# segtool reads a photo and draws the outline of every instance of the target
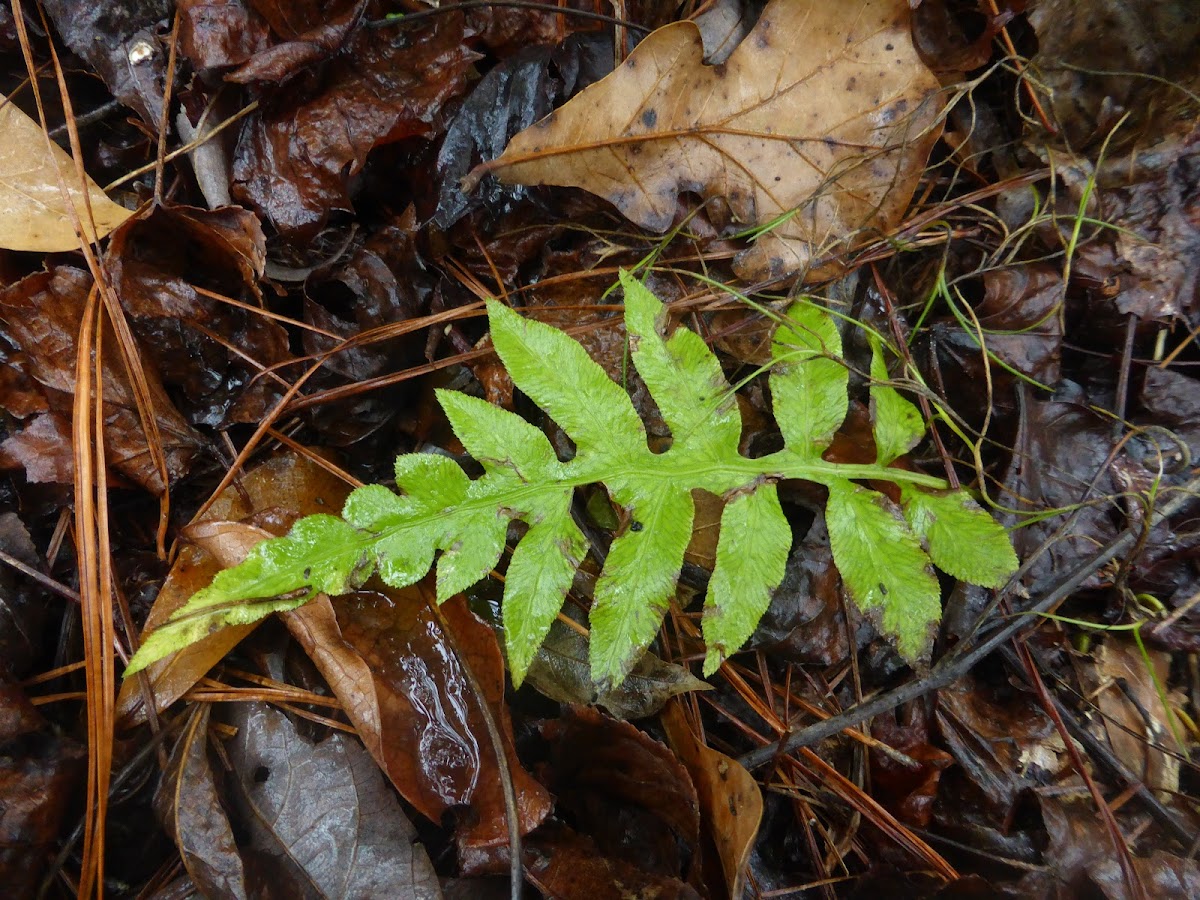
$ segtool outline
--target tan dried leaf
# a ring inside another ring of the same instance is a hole
[[[236,485],[226,489],[203,517],[186,528],[187,543],[182,546],[146,620],[143,631],[148,632],[161,625],[197,591],[208,585],[219,571],[239,563],[259,541],[286,532],[294,517],[339,510],[349,490],[336,476],[306,457],[288,453],[274,458],[245,474]],[[225,627],[147,668],[147,675],[160,713],[185,694],[259,624]],[[122,728],[133,728],[148,716],[138,678],[123,681],[116,706]]]
[[[621,67],[546,118],[514,137],[501,157],[476,169],[465,182],[466,189],[489,171],[509,183],[576,186],[606,198],[634,223],[661,233],[675,222],[678,193],[687,191],[724,204],[739,229],[764,226],[795,210],[737,260],[738,274],[747,279],[801,271],[833,251],[894,227],[902,218],[940,129],[937,79],[920,61],[910,38],[908,0],[862,0],[849,4],[822,0],[773,0],[749,35],[723,65],[704,66],[701,34],[692,22],[677,22],[655,31],[638,46]],[[721,211],[710,202],[710,217]]]
[[[111,201],[91,179],[86,180],[91,209],[90,219],[73,160],[56,145],[47,141],[41,127],[5,97],[0,94],[0,212],[0,247],[13,250],[40,252],[58,252],[78,249],[79,241],[59,184],[60,175],[89,240],[94,241],[105,236],[131,216],[132,212]]]
[[[725,876],[728,896],[739,899],[744,893],[746,868],[757,837],[763,811],[762,794],[753,776],[735,760],[709,747],[698,738],[690,726],[678,700],[673,700],[662,710],[661,721],[669,745],[688,772],[696,788],[700,807],[702,825],[711,835]]]

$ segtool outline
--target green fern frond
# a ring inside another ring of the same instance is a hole
[[[223,572],[149,637],[126,669],[128,675],[227,624],[250,622],[278,610],[296,608],[318,593],[343,594],[374,574],[396,588],[422,579],[436,562],[439,603],[485,578],[500,560],[511,520],[529,525],[508,566],[503,603],[507,655],[514,682],[520,684],[566,596],[588,544],[570,514],[575,488],[600,482],[626,514],[596,585],[590,616],[592,677],[601,685],[619,685],[656,634],[675,591],[693,526],[692,490],[704,490],[726,500],[703,620],[707,675],[748,640],[781,580],[793,539],[775,488],[782,478],[822,483],[830,490],[826,514],[835,562],[852,597],[910,661],[927,655],[941,608],[933,563],[955,577],[994,587],[1018,565],[1006,533],[965,491],[949,492],[938,478],[888,467],[925,434],[921,415],[887,381],[881,350],[874,347],[871,396],[878,461],[872,465],[840,464],[821,457],[846,416],[848,379],[835,320],[817,305],[797,303],[776,335],[770,389],[785,449],[757,460],[738,454],[741,416],[718,361],[699,336],[683,327],[672,330],[666,308],[643,284],[622,272],[631,358],[672,433],[672,445],[662,454],[649,450],[644,426],[625,391],[566,334],[493,302],[487,305],[493,342],[514,383],[554,420],[577,445],[575,458],[561,462],[543,433],[515,414],[464,394],[440,391],[437,396],[457,436],[484,471],[472,480],[455,461],[436,454],[401,455],[396,462],[396,491],[370,485],[352,492],[340,518],[319,515],[300,520],[289,535],[259,544],[241,565]],[[900,505],[860,481],[892,481],[900,487]]]

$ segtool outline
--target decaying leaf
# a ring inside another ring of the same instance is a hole
[[[700,840],[700,812],[696,789],[686,769],[667,746],[628,723],[611,720],[594,708],[579,708],[543,726],[543,735],[550,744],[550,787],[558,799],[557,815],[594,840],[600,857],[628,862],[643,870],[683,880]],[[626,894],[604,894],[600,896],[681,897],[685,894],[630,891]],[[547,896],[561,896],[556,891],[548,891]]]
[[[230,718],[239,731],[226,750],[235,775],[238,815],[250,841],[243,854],[256,870],[251,896],[272,895],[268,883],[282,896],[314,898],[397,897],[431,900],[441,897],[437,879],[423,845],[373,761],[356,739],[336,732],[316,744],[302,735],[284,713],[263,703],[234,704]]]
[[[216,778],[208,756],[208,733],[212,704],[200,703],[194,707],[172,752],[168,766],[154,796],[154,808],[159,821],[178,846],[183,864],[193,882],[207,895],[248,900],[244,865],[237,848],[232,825],[222,806]]]
[[[506,747],[522,833],[530,832],[552,811],[550,796],[518,762],[504,696],[503,660],[493,631],[470,612],[460,596],[442,605],[439,616],[433,612],[432,588],[427,582],[399,591],[361,591],[339,599],[336,609],[325,599],[286,614],[286,625],[329,683],[367,747],[389,779],[416,810],[435,822],[454,810],[464,811],[457,834],[460,868],[468,870],[472,861],[507,844],[507,827],[499,768],[478,703],[487,701]],[[485,696],[475,696],[463,668],[469,665]]]
[[[0,392],[0,405],[16,416],[30,416],[0,446],[0,467],[23,465],[30,480],[69,482],[72,477],[70,426],[74,396],[77,340],[92,279],[88,272],[67,266],[58,266],[29,275],[0,290],[0,336],[16,349],[0,365],[15,390]],[[149,450],[131,377],[118,352],[107,350],[103,360],[105,455],[112,469],[153,493],[160,494],[167,488]],[[142,366],[170,481],[186,473],[203,440],[180,414],[152,366]],[[106,322],[102,344],[109,349],[117,347],[116,335]]]
[[[79,248],[79,239],[60,187],[60,179],[67,189],[70,200],[89,240],[94,241],[105,236],[133,214],[110,200],[96,184],[88,178],[86,202],[71,158],[55,144],[48,142],[40,126],[5,97],[0,94],[0,207],[5,213],[0,219],[0,248],[37,252],[61,252]]]
[[[667,231],[676,216],[677,195],[686,190],[725,204],[738,228],[761,227],[795,210],[739,260],[739,274],[748,278],[799,271],[840,243],[896,226],[908,204],[938,131],[937,81],[912,48],[906,0],[872,0],[840,4],[811,0],[775,0],[724,65],[705,67],[703,42],[697,26],[684,20],[659,29],[640,44],[618,70],[512,140],[502,157],[475,170],[467,184],[490,172],[509,182],[582,187],[607,199],[633,222],[655,231]]]
[[[286,519],[289,513],[304,514],[339,506],[347,488],[336,477],[307,458],[285,453],[248,472],[238,483],[221,494],[205,516],[188,529],[189,542],[182,547],[144,625],[149,630],[169,618],[200,586],[208,583],[221,568],[241,561],[254,545],[270,535],[262,528],[239,520],[273,509],[277,517]],[[257,626],[249,624],[221,630],[150,668],[148,672],[158,710],[163,711],[186,692]],[[134,680],[124,682],[117,703],[119,715],[130,727],[146,718],[142,695]]]
[[[1115,754],[1148,788],[1173,793],[1179,789],[1180,758],[1170,750],[1174,746],[1173,734],[1179,734],[1182,729],[1172,712],[1163,706],[1163,698],[1182,706],[1184,700],[1177,690],[1170,697],[1159,696],[1158,687],[1167,683],[1172,654],[1159,650],[1147,650],[1144,656],[1134,644],[1110,638],[1097,647],[1090,663],[1080,663],[1082,681],[1101,714],[1092,729],[1107,739]]]
[[[587,637],[556,620],[529,667],[526,681],[543,695],[563,703],[600,705],[615,717],[624,720],[634,720],[653,715],[672,697],[694,690],[709,690],[710,686],[681,665],[666,662],[650,651],[644,654],[621,685],[611,688],[598,688],[589,675],[589,645]]]
[[[697,738],[686,721],[680,703],[674,700],[665,707],[661,719],[670,746],[689,773],[698,795],[702,826],[707,829],[715,845],[730,898],[743,897],[745,869],[756,839],[763,812],[762,794],[753,776],[737,762],[724,754],[710,748]]]

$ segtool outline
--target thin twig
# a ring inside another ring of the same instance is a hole
[[[535,2],[531,0],[464,0],[454,4],[429,8],[415,12],[402,14],[389,18],[366,21],[366,27],[375,29],[388,27],[401,26],[438,15],[459,11],[497,7],[516,8],[558,16],[568,15],[576,18],[601,22],[647,35],[652,30],[620,18],[591,11],[581,10]]]

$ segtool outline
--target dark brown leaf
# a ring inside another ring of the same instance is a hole
[[[248,83],[257,81],[282,82],[309,66],[332,56],[339,51],[349,35],[360,21],[368,0],[348,0],[324,11],[321,17],[312,22],[314,16],[303,16],[304,4],[295,5],[289,4],[286,9],[273,2],[261,2],[256,4],[271,23],[273,31],[285,38],[284,42],[257,53],[237,69],[226,76],[226,80],[239,83]],[[313,23],[304,30],[299,32],[297,20],[302,17]]]
[[[248,900],[244,868],[232,825],[224,809],[208,753],[208,731],[212,704],[200,703],[195,705],[176,744],[154,798],[155,813],[165,829],[175,842],[191,880],[206,896]]]
[[[293,238],[313,236],[332,210],[351,209],[349,178],[361,170],[372,148],[409,137],[433,135],[443,103],[464,91],[476,54],[464,45],[462,20],[449,15],[405,44],[382,28],[356,31],[343,53],[320,74],[305,82],[289,84],[285,92],[264,99],[264,111],[250,120],[240,135],[233,165],[233,196],[268,219],[281,234]]]
[[[871,722],[871,733],[873,737],[917,762],[917,767],[913,768],[878,750],[873,750],[870,756],[872,780],[876,798],[904,824],[926,829],[930,821],[942,771],[954,763],[954,757],[931,743],[931,722],[923,704],[917,703],[909,710],[910,721],[902,722],[894,712],[876,716]]]
[[[541,828],[527,843],[526,875],[546,896],[562,900],[595,900],[599,898],[620,897],[654,898],[658,900],[700,900],[700,895],[689,885],[678,879],[645,872],[630,864],[604,855],[593,840],[556,822]]]
[[[59,837],[63,821],[84,771],[85,750],[72,740],[59,736],[35,709],[19,687],[0,681],[0,852],[0,881],[8,897],[34,897],[43,869]]]
[[[962,770],[992,806],[993,813],[1003,821],[1009,816],[1021,790],[1036,785],[1039,774],[1057,770],[1062,749],[1049,719],[1026,697],[1022,703],[1014,705],[996,701],[985,687],[971,678],[939,692],[936,720],[943,741]]]
[[[167,0],[97,0],[81,3],[76,0],[43,0],[42,6],[65,43],[96,70],[115,97],[138,113],[147,127],[155,132],[160,123],[168,48],[161,35],[169,31],[172,4]]]
[[[200,288],[252,304],[260,301],[257,284],[265,263],[265,240],[256,217],[245,211],[231,206],[212,211],[174,205],[152,207],[115,233],[107,255],[107,266],[122,302],[165,384],[182,392],[185,413],[192,423],[216,426],[237,422],[257,422],[285,388],[260,373],[289,359],[288,335],[277,322],[248,310],[223,303],[196,291]]]
[[[29,276],[0,292],[0,320],[5,338],[25,354],[25,370],[40,385],[50,410],[58,416],[58,421],[33,420],[39,427],[28,440],[12,445],[13,437],[0,446],[0,460],[11,466],[36,451],[51,454],[35,466],[35,474],[57,479],[74,470],[70,442],[54,447],[50,441],[71,418],[75,380],[76,340],[92,278],[84,272],[68,267],[61,267]],[[132,387],[111,328],[104,329],[104,408],[107,461],[126,477],[156,494],[166,490],[152,461],[135,404]],[[144,369],[171,479],[185,473],[202,442],[198,434],[185,422],[166,394],[155,370],[148,363]]]
[[[668,877],[682,877],[686,872],[699,837],[699,802],[691,778],[669,748],[629,724],[607,718],[597,710],[579,707],[562,719],[547,724],[544,732],[552,744],[552,789],[559,798],[559,807],[570,812],[579,830],[588,834],[606,855],[630,863],[645,872]]]
[[[267,46],[269,38],[267,23],[242,0],[178,0],[177,7],[180,20],[179,45],[180,53],[198,70],[225,68],[239,65]]]
[[[45,623],[52,608],[41,590],[25,577],[5,565],[0,570],[0,678],[23,678],[27,676],[40,648]],[[35,547],[25,526],[15,512],[0,513],[0,549],[10,557],[36,570],[40,568],[40,561]]]

